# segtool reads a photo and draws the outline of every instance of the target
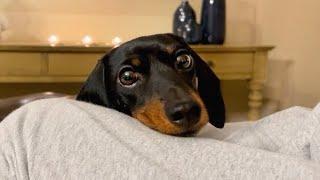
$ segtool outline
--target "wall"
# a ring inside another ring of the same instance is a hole
[[[286,102],[286,106],[297,105],[314,106],[320,99],[320,83],[316,83],[319,76],[320,56],[318,52],[320,45],[320,36],[316,34],[320,33],[320,23],[318,13],[320,1],[316,0],[308,0],[304,1],[292,0],[227,0],[227,44],[265,44],[276,45],[276,49],[271,54],[270,60],[271,64],[271,76],[268,81],[267,95],[272,98],[280,98]],[[171,31],[172,17],[173,12],[180,2],[179,0],[165,0],[159,1],[137,0],[53,0],[0,0],[0,21],[5,18],[8,23],[8,30],[3,33],[2,41],[15,43],[20,42],[34,43],[45,42],[50,34],[57,34],[66,43],[76,43],[86,34],[92,35],[95,40],[102,43],[110,43],[113,36],[119,36],[126,40],[142,35]],[[245,85],[240,82],[224,82],[225,90],[237,89],[229,93],[231,97],[236,93],[239,97],[243,97],[239,104],[245,105],[246,90]],[[189,0],[196,11],[199,19],[201,0]],[[283,84],[288,84],[284,89]],[[235,86],[242,88],[231,88]]]
[[[312,107],[320,101],[320,85],[319,81],[320,73],[319,69],[320,67],[320,34],[320,23],[319,14],[320,0],[307,0],[303,1],[293,0],[257,0],[257,42],[264,44],[273,44],[278,47],[271,53],[271,60],[275,60],[277,62],[285,60],[287,61],[291,61],[292,70],[291,75],[288,79],[292,84],[290,91],[283,95],[284,98],[291,99],[291,104]],[[277,81],[277,77],[274,77],[273,81]]]
[[[1,0],[0,5],[0,13],[8,19],[8,31],[4,33],[3,41],[8,42],[45,42],[50,34],[57,34],[64,42],[71,43],[79,42],[84,35],[89,34],[98,42],[110,42],[114,36],[119,36],[126,40],[143,35],[165,32],[171,32],[172,20],[173,13],[181,1],[179,0],[163,0],[159,1],[137,0],[53,0]],[[247,44],[255,41],[255,0],[228,0],[227,29],[227,43]],[[196,11],[199,19],[201,4],[201,0],[189,0]]]
[[[173,13],[180,3],[180,0],[163,0],[159,1],[149,0],[49,0],[0,0],[0,16],[6,18],[8,23],[8,30],[3,33],[2,42],[17,43],[42,43],[47,41],[49,35],[53,34],[57,34],[64,43],[79,43],[82,37],[87,34],[91,35],[97,43],[110,43],[112,38],[119,35],[123,40],[128,40],[138,36],[157,33],[171,32]],[[227,0],[227,33],[226,44],[251,44],[255,43],[255,14],[256,4],[255,0]],[[222,84],[228,112],[247,112],[247,99],[248,93],[246,87],[246,82],[240,81],[227,81]],[[199,21],[201,5],[201,0],[190,0],[190,3],[196,11],[198,20]],[[47,90],[49,86],[31,86],[40,91]],[[13,95],[25,93],[27,91],[12,92]],[[7,86],[1,87],[4,91]]]

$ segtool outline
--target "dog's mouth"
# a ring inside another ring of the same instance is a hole
[[[171,108],[166,107],[163,101],[158,98],[153,99],[149,101],[142,106],[133,110],[132,113],[132,117],[136,118],[142,123],[150,128],[165,134],[182,137],[194,137],[199,131],[208,121],[208,114],[204,105],[201,99],[196,93],[191,93],[192,96],[195,102],[195,103],[186,104],[186,106],[182,106],[182,109],[178,108],[174,109],[175,106]],[[196,104],[196,110],[194,110],[194,104]],[[181,124],[180,119],[184,120]]]

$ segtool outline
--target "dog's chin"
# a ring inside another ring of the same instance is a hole
[[[181,133],[177,134],[173,135],[175,136],[182,137],[195,137],[197,135],[198,131],[199,130],[188,130],[190,131],[185,131]]]

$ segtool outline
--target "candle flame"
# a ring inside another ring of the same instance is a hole
[[[48,39],[48,41],[51,47],[52,46],[57,46],[55,45],[59,42],[59,38],[55,35],[50,35]]]
[[[83,37],[82,42],[84,45],[84,46],[89,47],[93,42],[92,38],[88,35],[87,35]]]
[[[118,47],[122,42],[122,39],[121,38],[117,36],[118,37],[114,37],[112,40],[112,43],[114,47]]]

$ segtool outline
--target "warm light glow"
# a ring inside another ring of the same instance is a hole
[[[114,46],[115,47],[119,46],[122,42],[122,41],[120,37],[116,37],[112,39],[112,43]]]
[[[51,47],[52,46],[56,46],[57,43],[58,45],[59,39],[56,35],[51,35],[50,37],[49,35],[48,41]]]
[[[89,47],[93,42],[92,38],[88,35],[87,35],[83,37],[82,42],[84,45],[84,46]]]

